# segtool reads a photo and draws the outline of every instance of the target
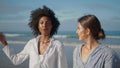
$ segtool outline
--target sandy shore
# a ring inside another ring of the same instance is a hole
[[[26,41],[7,41],[9,45],[10,44],[19,44],[24,45],[28,42]],[[66,46],[71,46],[76,47],[74,46],[78,46],[82,43],[63,43],[65,47]],[[120,45],[116,45],[108,44],[104,44],[106,45],[110,47],[110,48],[119,49],[120,49]],[[1,41],[0,43],[1,45]]]

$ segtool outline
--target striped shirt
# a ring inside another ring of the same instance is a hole
[[[74,51],[73,58],[73,68],[119,68],[116,66],[117,60],[118,62],[116,55],[115,57],[115,52],[111,49],[108,47],[104,45],[100,45],[94,49],[94,50],[89,56],[86,62],[86,63],[83,64],[80,54],[81,52],[80,51],[82,50],[80,50],[82,46],[82,45],[78,46],[77,46]]]

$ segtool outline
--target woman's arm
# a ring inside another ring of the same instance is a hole
[[[10,46],[5,46],[3,49],[4,52],[14,65],[16,65],[20,64],[28,58],[29,54],[28,48],[29,49],[31,49],[27,46],[30,44],[26,44],[28,45],[25,45],[24,49],[19,53],[18,54],[14,54],[14,50],[10,48],[8,47]]]
[[[28,55],[24,49],[19,53],[18,54],[14,54],[14,53],[13,49],[9,48],[9,46],[5,46],[3,49],[4,52],[14,65],[16,65],[21,64],[24,60],[28,58]]]
[[[104,64],[105,68],[119,68],[120,62],[119,64],[119,59],[116,54],[115,52],[111,51],[109,51],[106,55],[105,62],[105,66]]]
[[[67,59],[62,45],[58,52],[58,68],[68,68]]]

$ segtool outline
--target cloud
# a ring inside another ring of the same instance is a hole
[[[27,12],[21,12],[23,13],[13,14],[5,14],[0,16],[0,23],[16,23],[20,22],[23,23],[28,22],[29,18],[29,13]]]
[[[118,16],[114,16],[110,18],[111,21],[118,22],[120,23],[120,17]]]
[[[0,3],[0,23],[17,23],[19,22],[23,23],[27,21],[29,17],[30,9],[33,9],[29,6],[25,5],[23,5],[18,1],[10,0],[12,1],[8,0],[2,0]]]
[[[82,13],[79,12],[81,11],[71,10],[58,10],[60,11],[56,11],[56,14],[60,21],[73,20],[74,20],[78,19],[79,15],[80,17]]]
[[[17,23],[0,23],[0,30],[1,32],[10,31],[30,31],[30,29],[27,23],[23,23],[19,22]]]
[[[88,6],[92,9],[101,10],[106,10],[110,11],[108,10],[112,11],[116,10],[114,11],[120,11],[120,8],[116,7],[112,4],[113,5],[109,4],[104,3],[106,4],[102,3],[95,3]]]
[[[119,27],[120,29],[120,17],[116,16],[112,16],[114,17],[110,17],[109,19],[102,19],[101,22],[103,28],[108,31],[120,31]]]
[[[8,15],[6,14],[11,15],[17,14],[23,12],[30,11],[31,8],[30,7],[22,6],[13,6],[15,7],[7,5],[5,6],[0,7],[1,9],[0,10],[0,14],[3,15]],[[1,5],[0,4],[0,6],[1,6]]]
[[[94,14],[102,20],[103,19],[102,23],[106,29],[111,29],[109,30],[114,29],[114,30],[118,28],[119,28],[120,24],[119,25],[120,20],[119,14],[120,10],[119,6],[118,6],[119,4],[120,3],[115,1],[109,0],[113,2],[108,3],[107,1],[93,1],[95,2],[88,1],[69,1],[69,4],[68,1],[52,1],[46,0],[48,1],[36,0],[38,1],[34,0],[2,0],[0,3],[0,25],[1,25],[0,29],[5,28],[1,26],[4,24],[2,23],[9,23],[14,24],[12,23],[20,24],[20,23],[24,24],[28,23],[30,15],[31,10],[33,10],[39,7],[43,7],[41,6],[46,5],[55,11],[56,16],[57,16],[61,23],[64,28],[61,29],[64,30],[69,30],[70,28],[74,29],[76,27],[75,25],[73,26],[73,23],[77,21],[78,18],[84,15],[89,14]],[[115,29],[108,26],[108,24],[115,27]],[[118,24],[118,25],[113,24],[115,23]],[[74,4],[72,3],[74,2]],[[70,27],[71,25],[72,27]]]

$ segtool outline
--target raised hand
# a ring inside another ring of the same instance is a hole
[[[3,33],[1,31],[0,33],[0,41],[3,45],[4,46],[8,45],[7,44],[6,38],[5,37]]]

